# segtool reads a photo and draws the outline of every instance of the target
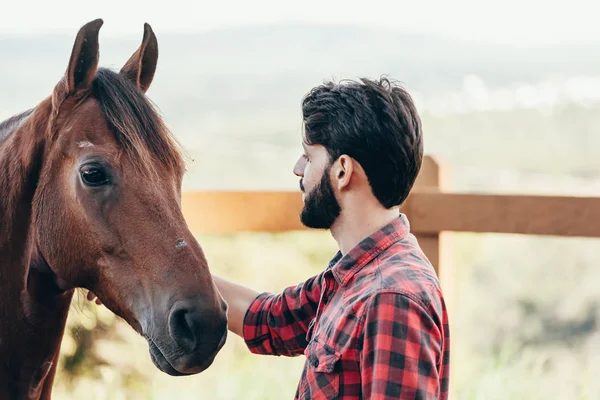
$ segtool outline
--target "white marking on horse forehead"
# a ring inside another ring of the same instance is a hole
[[[176,248],[182,248],[187,246],[188,245],[186,241],[182,239],[178,240],[178,241],[176,245]]]
[[[95,145],[88,141],[78,141],[77,144],[79,148],[92,147]]]

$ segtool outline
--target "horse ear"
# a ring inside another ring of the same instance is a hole
[[[144,25],[144,33],[142,42],[140,46],[121,69],[120,73],[124,75],[134,83],[139,88],[145,93],[151,85],[157,67],[158,51],[158,44],[157,39],[150,25],[146,22]]]
[[[72,94],[89,89],[95,76],[98,67],[99,55],[99,42],[98,44],[99,31],[103,24],[103,19],[97,19],[88,23],[81,27],[75,40],[66,73],[66,77],[68,94]]]

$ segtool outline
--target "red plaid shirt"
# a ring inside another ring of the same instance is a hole
[[[293,356],[304,354],[307,359],[294,399],[447,399],[449,384],[449,334],[448,317],[439,282],[434,270],[409,230],[409,223],[402,214],[398,219],[363,240],[343,257],[338,252],[331,262],[328,269],[298,285],[286,289],[280,294],[261,293],[253,302],[246,313],[243,333],[246,344],[253,353],[261,354]]]

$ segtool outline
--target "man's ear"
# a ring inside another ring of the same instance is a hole
[[[338,188],[338,190],[342,190],[349,186],[352,176],[354,172],[354,165],[355,161],[347,155],[341,155],[333,164],[331,170],[331,176],[332,184]]]

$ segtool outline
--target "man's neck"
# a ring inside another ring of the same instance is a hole
[[[399,217],[399,209],[395,207],[391,209],[375,208],[364,207],[356,210],[346,210],[342,212],[330,230],[333,237],[337,242],[342,255],[346,254],[361,241]]]

